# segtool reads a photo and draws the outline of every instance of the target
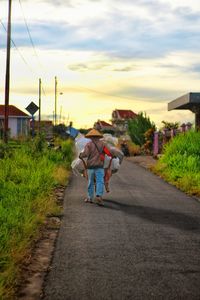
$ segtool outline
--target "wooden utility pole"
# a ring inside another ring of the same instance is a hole
[[[9,3],[8,10],[8,15],[7,34],[7,51],[6,66],[6,70],[5,89],[5,103],[4,120],[4,142],[7,143],[8,141],[8,127],[9,109],[9,100],[10,82],[10,57],[11,39],[11,8],[12,0],[9,0],[8,3]]]
[[[54,110],[55,116],[55,124],[54,124],[56,127],[57,123],[57,77],[55,77],[55,112]]]
[[[39,120],[38,124],[39,122],[39,127],[38,128],[40,133],[41,127],[41,78],[39,78],[39,118],[38,122]]]

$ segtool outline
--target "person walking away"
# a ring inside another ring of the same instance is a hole
[[[103,200],[102,198],[104,190],[104,167],[103,169],[104,161],[104,149],[105,145],[104,145],[103,141],[99,140],[104,136],[97,130],[95,129],[91,129],[85,136],[86,138],[90,138],[92,140],[86,144],[83,151],[80,153],[79,157],[80,159],[87,158],[86,164],[88,177],[87,197],[84,202],[93,202],[94,196],[94,194],[96,194],[96,198],[97,204],[102,205],[103,205]],[[96,189],[94,188],[96,183]]]

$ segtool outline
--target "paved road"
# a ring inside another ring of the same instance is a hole
[[[163,181],[158,177],[141,167],[131,162],[124,161],[119,172],[112,177],[111,188],[112,192],[105,195],[105,207],[100,207],[94,204],[87,204],[82,201],[86,190],[85,178],[73,177],[65,195],[64,217],[57,242],[51,270],[47,277],[44,290],[46,295],[44,300],[85,300],[168,299],[185,300],[200,299],[200,203]]]

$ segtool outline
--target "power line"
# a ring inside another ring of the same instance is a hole
[[[122,96],[115,95],[106,93],[99,91],[98,91],[94,89],[89,88],[81,86],[77,86],[78,88],[90,91],[94,92],[92,93],[100,94],[111,97],[115,97],[123,99],[133,100],[133,98]]]
[[[31,36],[31,35],[28,25],[25,15],[22,5],[22,4],[21,0],[19,0],[20,6],[22,13],[24,21],[27,31],[32,47],[36,57],[37,57],[38,62],[42,70],[44,69],[41,63],[35,47],[33,40]],[[46,94],[43,86],[42,85],[42,90],[44,95],[46,96]]]
[[[35,74],[36,77],[37,75],[31,67],[27,62],[21,52],[12,38],[11,39],[12,44],[17,51],[23,61],[27,66],[30,72]],[[0,22],[2,26],[6,33],[7,33],[7,30],[4,24],[0,18]],[[42,90],[45,97],[46,95],[46,93],[43,86],[42,85]]]
[[[19,0],[20,5],[24,21],[27,31],[32,47],[36,57],[37,57],[39,63],[41,67],[42,67],[41,63],[40,63],[38,55],[36,51],[34,43],[32,38],[31,35],[28,25],[28,24],[25,17],[24,11],[22,5],[21,0]]]
[[[11,41],[13,45],[18,52],[20,56],[24,62],[28,67],[31,72],[33,72],[33,70],[27,62],[18,48],[15,43],[13,39],[11,37]],[[1,19],[0,18],[0,22],[6,33],[7,33],[7,30]]]

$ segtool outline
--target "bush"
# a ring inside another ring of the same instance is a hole
[[[131,119],[128,123],[128,131],[133,143],[137,144],[135,145],[143,146],[145,143],[145,131],[146,133],[148,129],[152,129],[155,130],[155,125],[154,123],[150,121],[149,117],[146,116],[146,113],[140,112],[137,117],[132,120]]]
[[[165,144],[163,154],[155,168],[155,171],[163,175],[164,178],[173,183],[183,190],[189,193],[194,194],[200,195],[200,136],[200,132],[191,131],[184,134],[180,134],[173,138],[169,143]]]
[[[18,148],[12,150],[9,155],[5,154],[3,159],[0,160],[0,267],[1,271],[0,278],[0,299],[11,299],[12,288],[17,281],[17,278],[20,264],[23,260],[23,258],[33,239],[37,236],[40,227],[44,221],[47,214],[58,210],[56,203],[50,195],[54,187],[62,182],[66,182],[65,176],[67,176],[66,170],[66,166],[71,162],[72,144],[68,142],[63,145],[63,152],[51,149],[47,149],[46,144],[40,136],[38,139],[25,144]]]

